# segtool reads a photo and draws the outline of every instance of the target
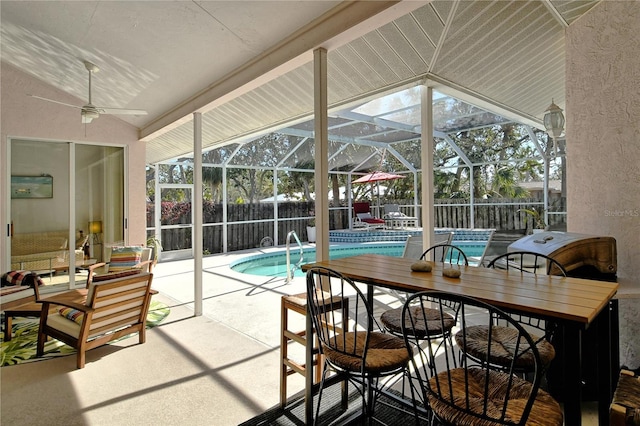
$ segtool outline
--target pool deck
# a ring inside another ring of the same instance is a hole
[[[283,250],[284,247],[276,246],[214,255],[203,258],[203,315],[242,333],[272,349],[280,346],[280,300],[283,295],[302,293],[306,291],[305,278],[295,278],[288,284],[285,278],[277,278],[246,274],[233,271],[230,267],[231,263],[246,256]],[[182,305],[194,310],[194,259],[160,262],[154,269],[153,288],[173,300],[175,305]],[[314,248],[316,245],[304,244],[303,248]]]
[[[306,292],[306,281],[304,277],[295,277],[288,283],[284,277],[268,277],[241,273],[231,270],[230,264],[242,258],[260,253],[266,254],[284,250],[283,245],[208,256],[203,259],[203,315],[230,328],[238,331],[274,350],[280,347],[280,300],[283,295],[297,294]],[[154,269],[153,288],[172,301],[171,305],[180,305],[194,310],[194,260],[190,259],[159,263]],[[386,308],[401,306],[397,298],[382,293],[376,300],[381,312]],[[302,331],[305,325],[303,317],[295,316],[289,320]],[[315,249],[315,244],[303,244],[303,248]]]
[[[230,264],[238,259],[259,253],[268,253],[284,250],[283,246],[277,246],[208,256],[203,259],[202,287],[203,297],[202,315],[210,321],[263,346],[264,352],[272,357],[272,364],[260,366],[266,378],[270,379],[272,392],[267,395],[255,395],[249,392],[252,398],[259,397],[262,405],[266,408],[273,406],[278,403],[279,387],[280,319],[281,296],[306,292],[306,279],[302,277],[294,277],[288,284],[285,278],[273,278],[236,272],[230,269]],[[154,296],[180,311],[177,307],[184,307],[191,311],[194,311],[194,259],[160,262],[154,269],[152,287],[160,292],[158,296]],[[288,378],[288,394],[292,395],[304,389],[304,377],[295,373]],[[305,330],[305,317],[293,313],[289,318],[290,329]],[[304,347],[291,344],[289,348],[289,354],[302,362],[304,358]],[[223,342],[202,342],[211,346],[212,355],[220,347],[225,347]],[[249,377],[256,374],[256,366],[247,367]],[[397,307],[401,304],[393,304],[394,299],[389,296],[389,306]],[[302,248],[315,248],[315,244],[304,244]]]

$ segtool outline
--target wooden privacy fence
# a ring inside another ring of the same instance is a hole
[[[302,242],[307,240],[307,226],[311,225],[314,207],[314,202],[284,202],[277,205],[278,223],[278,238],[275,242],[274,223],[275,211],[272,203],[227,204],[227,233],[228,251],[236,251],[270,245],[284,245],[289,232],[294,230]],[[536,199],[501,199],[497,200],[484,200],[474,205],[474,228],[493,228],[500,232],[523,230],[527,227],[531,228],[532,219],[520,210],[540,207],[541,200]],[[168,225],[172,228],[162,230],[162,242],[164,250],[174,250],[190,248],[192,244],[192,233],[190,225],[191,209],[189,203],[173,203],[175,208],[163,204],[163,218],[161,222],[163,226]],[[434,209],[435,227],[452,228],[471,228],[471,207],[466,199],[436,200]],[[203,246],[206,253],[223,253],[223,211],[222,204],[205,203],[204,214]],[[330,229],[349,229],[349,215],[346,206],[330,209]],[[556,227],[565,223],[565,215],[550,215],[549,225]],[[402,205],[408,214],[412,214],[412,201],[402,200],[387,201]],[[153,228],[153,203],[147,203],[148,228]],[[153,235],[153,229],[148,232]]]

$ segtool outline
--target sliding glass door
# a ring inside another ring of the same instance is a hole
[[[89,263],[102,262],[108,259],[111,246],[124,244],[124,150],[119,147],[111,147],[91,145],[76,145],[75,175],[76,187],[75,212],[75,222],[78,229],[82,230],[89,248],[85,247],[85,256],[89,256]]]
[[[88,264],[105,260],[105,254],[112,244],[124,242],[124,148],[119,147],[59,142],[13,139],[10,144],[11,198],[10,264],[12,270],[23,269],[37,272],[43,279],[46,285],[67,287],[85,285],[87,272],[85,268]]]

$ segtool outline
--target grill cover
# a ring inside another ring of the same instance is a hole
[[[565,267],[566,271],[571,275],[571,271],[587,268],[595,268],[600,274],[617,274],[617,261],[616,240],[612,237],[588,235],[576,233],[551,231],[545,231],[524,237],[508,245],[508,252],[525,251],[543,254],[556,260]]]

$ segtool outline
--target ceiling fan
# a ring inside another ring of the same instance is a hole
[[[121,115],[145,115],[148,113],[144,110],[132,109],[127,109],[108,107],[96,106],[92,104],[92,74],[97,73],[100,69],[94,64],[85,60],[84,63],[85,67],[89,73],[89,84],[88,103],[82,106],[78,106],[38,96],[34,95],[28,95],[30,96],[39,99],[79,109],[81,110],[82,123],[85,124],[91,123],[93,119],[99,118],[100,114]]]

